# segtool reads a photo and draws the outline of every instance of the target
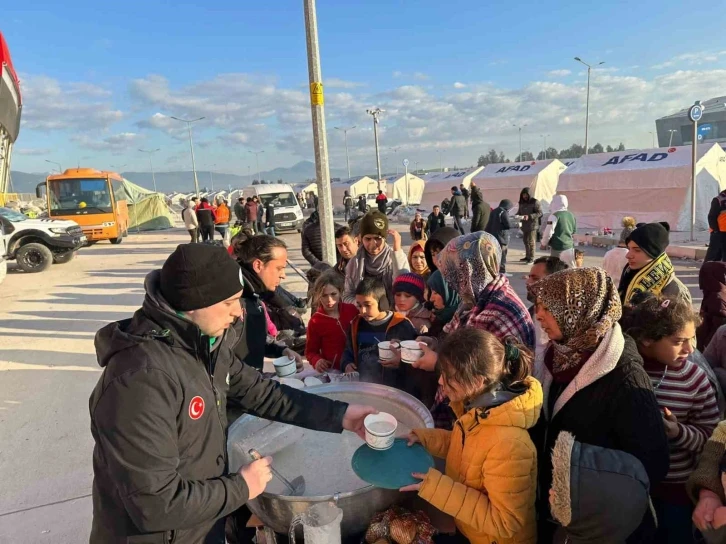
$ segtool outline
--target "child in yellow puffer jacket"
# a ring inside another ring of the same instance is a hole
[[[409,435],[409,445],[419,442],[434,456],[446,459],[445,475],[433,468],[426,474],[413,474],[421,483],[405,487],[400,491],[418,491],[419,496],[443,512],[454,517],[458,530],[471,544],[491,544],[536,543],[535,503],[537,480],[537,454],[527,430],[537,424],[544,397],[540,383],[529,375],[532,358],[526,348],[510,343],[504,344],[489,332],[463,327],[447,337],[439,350],[440,382],[458,418],[452,431],[437,429],[416,429]]]

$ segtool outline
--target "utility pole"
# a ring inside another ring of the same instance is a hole
[[[216,163],[211,165],[210,166],[210,172],[209,170],[211,187],[212,192],[214,192],[214,188],[213,173],[212,168],[214,168],[218,165]]]
[[[160,151],[160,149],[150,150],[146,151],[148,150],[139,149],[139,151],[144,153],[148,153],[149,157],[151,171],[152,175],[152,179],[154,190],[154,192],[157,192],[157,188],[156,186],[154,168],[153,170],[152,156],[154,153]]]
[[[258,184],[261,184],[262,181],[259,163],[259,155],[260,153],[264,153],[264,150],[260,151],[249,151],[249,153],[251,153],[255,155],[256,159],[256,163],[258,175]]]
[[[520,125],[513,124],[512,126],[516,128],[518,128],[519,134],[519,161],[520,163],[523,159],[522,154],[522,128],[526,127],[527,125],[525,124],[520,126]]]
[[[46,159],[44,161],[54,165],[57,165],[59,174],[62,173],[62,168],[61,163],[60,163]]]
[[[347,139],[347,131],[357,128],[357,126],[354,126],[345,128],[339,127],[333,127],[337,130],[342,130],[344,133],[345,148],[347,169],[348,175],[348,179],[351,179],[351,172],[349,158]]]
[[[655,133],[653,131],[649,131],[649,133],[652,137],[652,148],[654,148],[656,147],[655,142]]]
[[[672,145],[672,141],[674,133],[679,132],[675,129],[672,129],[668,131],[670,134],[669,143],[669,147],[673,146]]]
[[[547,144],[546,146],[547,137],[551,135],[546,134],[548,135],[541,135],[543,138],[543,154],[544,160],[547,160]]]
[[[587,82],[586,115],[585,138],[585,155],[589,154],[589,111],[590,89],[591,70],[592,66],[585,62],[579,57],[575,57],[574,59],[587,67]],[[604,64],[604,62],[599,62],[597,66]]]
[[[373,117],[374,129],[374,136],[376,157],[378,177],[378,182],[380,187],[380,182],[382,178],[381,165],[379,150],[379,146],[377,126],[378,126],[380,114],[386,111],[381,109],[376,107],[377,108],[370,108],[365,111]]]
[[[315,0],[303,0],[305,20],[311,107],[314,146],[318,195],[320,199],[319,209],[323,255],[323,260],[332,266],[336,261],[336,254],[333,217],[333,207],[331,190],[324,106],[324,92],[319,50],[316,5]]]
[[[191,120],[187,120],[171,116],[171,118],[185,123],[187,124],[189,137],[191,157],[195,190],[196,195],[199,199],[199,187],[197,175],[196,170],[194,152],[193,146],[192,129],[192,124],[199,121],[204,119],[206,117],[202,117],[195,119]]]

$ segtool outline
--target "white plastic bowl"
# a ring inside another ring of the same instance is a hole
[[[380,412],[377,414],[372,414],[367,416],[364,420],[365,433],[368,446],[376,450],[387,450],[393,446],[398,423],[397,419],[391,414],[384,412]]]
[[[384,341],[379,343],[378,344],[379,360],[384,361],[391,360],[394,356],[393,352],[391,349],[391,341]]]
[[[287,377],[293,375],[297,372],[296,363],[295,358],[291,359],[286,356],[281,356],[283,357],[278,358],[273,361],[274,368],[276,373],[278,377]]]
[[[401,361],[408,364],[412,364],[423,356],[423,351],[420,346],[419,342],[410,340],[401,342]]]

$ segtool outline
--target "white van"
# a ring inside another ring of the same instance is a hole
[[[244,188],[242,195],[245,198],[257,196],[264,206],[272,199],[275,210],[275,232],[290,230],[295,230],[301,232],[304,219],[303,214],[291,185],[285,184],[261,184],[259,185],[254,185]]]

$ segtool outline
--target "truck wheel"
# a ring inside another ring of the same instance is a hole
[[[69,251],[54,253],[53,256],[53,260],[54,264],[65,264],[69,262],[74,258],[75,254],[75,250],[69,250]]]
[[[53,255],[50,249],[44,245],[39,243],[29,243],[19,248],[16,254],[16,260],[21,269],[28,273],[42,272],[48,269],[53,264]]]
[[[120,237],[116,238],[111,238],[110,241],[113,245],[118,245],[122,243],[123,239],[123,237]]]

